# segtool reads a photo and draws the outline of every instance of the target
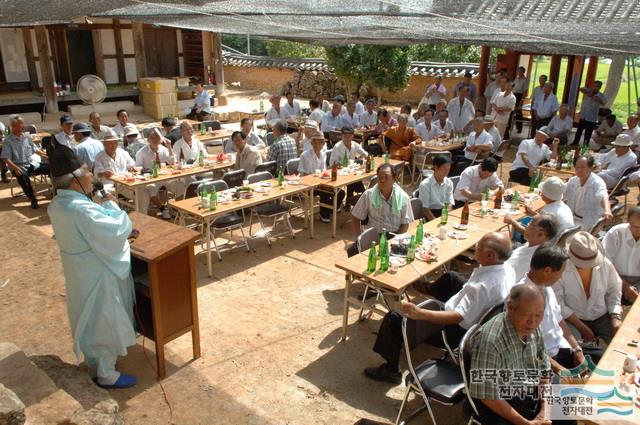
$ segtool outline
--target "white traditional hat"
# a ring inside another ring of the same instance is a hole
[[[566,186],[564,182],[558,177],[553,176],[549,178],[542,183],[540,189],[542,194],[553,201],[557,201],[561,200],[565,191]]]
[[[567,241],[568,255],[573,264],[578,268],[592,268],[601,264],[604,258],[602,245],[594,236],[589,233],[584,231],[580,231],[569,237]]]

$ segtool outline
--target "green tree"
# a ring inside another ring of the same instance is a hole
[[[408,47],[395,47],[379,45],[350,45],[342,47],[326,47],[326,55],[329,66],[337,76],[358,87],[364,83],[380,89],[386,89],[393,92],[406,88],[410,75],[410,60]]]
[[[412,61],[426,61],[448,63],[478,63],[480,60],[481,47],[474,45],[460,45],[440,43],[436,44],[418,44],[410,46],[410,56]],[[498,54],[504,53],[504,49],[492,48],[491,51],[490,63],[494,63]]]
[[[284,40],[278,40],[270,39],[265,42],[267,53],[268,55],[273,57],[296,58],[325,58],[325,49],[320,46],[316,46],[311,44]]]

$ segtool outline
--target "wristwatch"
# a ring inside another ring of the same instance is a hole
[[[610,317],[618,320],[622,320],[621,314],[619,313],[610,313]]]
[[[576,353],[577,352],[583,352],[583,348],[580,346],[575,347],[577,348],[572,348],[572,355]]]

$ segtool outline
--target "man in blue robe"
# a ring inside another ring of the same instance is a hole
[[[127,355],[127,347],[134,345],[136,336],[133,325],[133,306],[135,295],[131,274],[130,247],[127,239],[132,229],[132,224],[127,214],[119,208],[113,195],[106,195],[100,204],[90,200],[93,176],[86,165],[82,165],[71,149],[56,143],[48,150],[52,180],[57,193],[47,209],[59,247],[64,271],[67,296],[67,309],[73,337],[74,351],[79,360],[83,354],[92,375],[98,385],[107,388],[127,388],[136,384],[136,378],[119,372],[115,368],[118,355]]]

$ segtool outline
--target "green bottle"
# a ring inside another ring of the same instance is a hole
[[[530,180],[529,193],[530,193],[534,192],[536,185],[536,173],[535,173],[531,176]]]
[[[385,250],[387,245],[387,242],[386,229],[383,229],[381,234],[380,237],[378,247],[379,245],[378,256],[380,256],[381,258],[383,250]]]
[[[204,123],[201,123],[199,128],[200,132],[200,135],[204,135],[206,131]]]
[[[262,99],[260,99],[259,106],[259,110],[261,113],[264,112],[264,100]]]
[[[152,171],[152,178],[156,178],[158,177],[159,169],[158,163],[155,161],[153,162]]]
[[[485,185],[482,196],[482,200],[487,201],[489,200],[489,189],[488,185]]]
[[[343,168],[345,168],[349,166],[349,158],[346,149],[342,159],[342,164],[341,164]]]
[[[217,205],[217,193],[215,188],[213,188],[213,190],[210,195],[209,200],[209,209],[210,211],[214,211],[216,209]]]
[[[419,246],[422,244],[424,235],[424,230],[423,219],[420,219],[418,224],[417,227],[415,238],[417,246]]]
[[[513,195],[511,203],[511,210],[517,210],[518,208],[519,197],[519,193],[517,190]]]
[[[415,258],[415,254],[417,245],[416,241],[416,237],[412,235],[411,238],[407,253],[407,262],[412,262]]]
[[[384,154],[384,163],[389,163],[389,154],[387,153],[388,154]]]
[[[370,251],[368,257],[368,261],[367,272],[371,273],[375,272],[376,269],[377,257],[375,246],[375,242],[373,241],[372,240]]]
[[[283,186],[284,180],[284,174],[281,166],[278,171],[278,178],[277,176],[278,184],[279,186]]]
[[[380,255],[380,270],[381,272],[385,272],[388,270],[389,266],[389,254],[388,245],[385,241],[385,245],[384,248],[380,247],[381,252]]]
[[[442,209],[441,212],[441,217],[440,224],[443,226],[447,224],[448,220],[448,206],[449,205],[445,204]]]
[[[198,155],[198,164],[200,167],[204,166],[204,155],[202,151],[200,151]]]

